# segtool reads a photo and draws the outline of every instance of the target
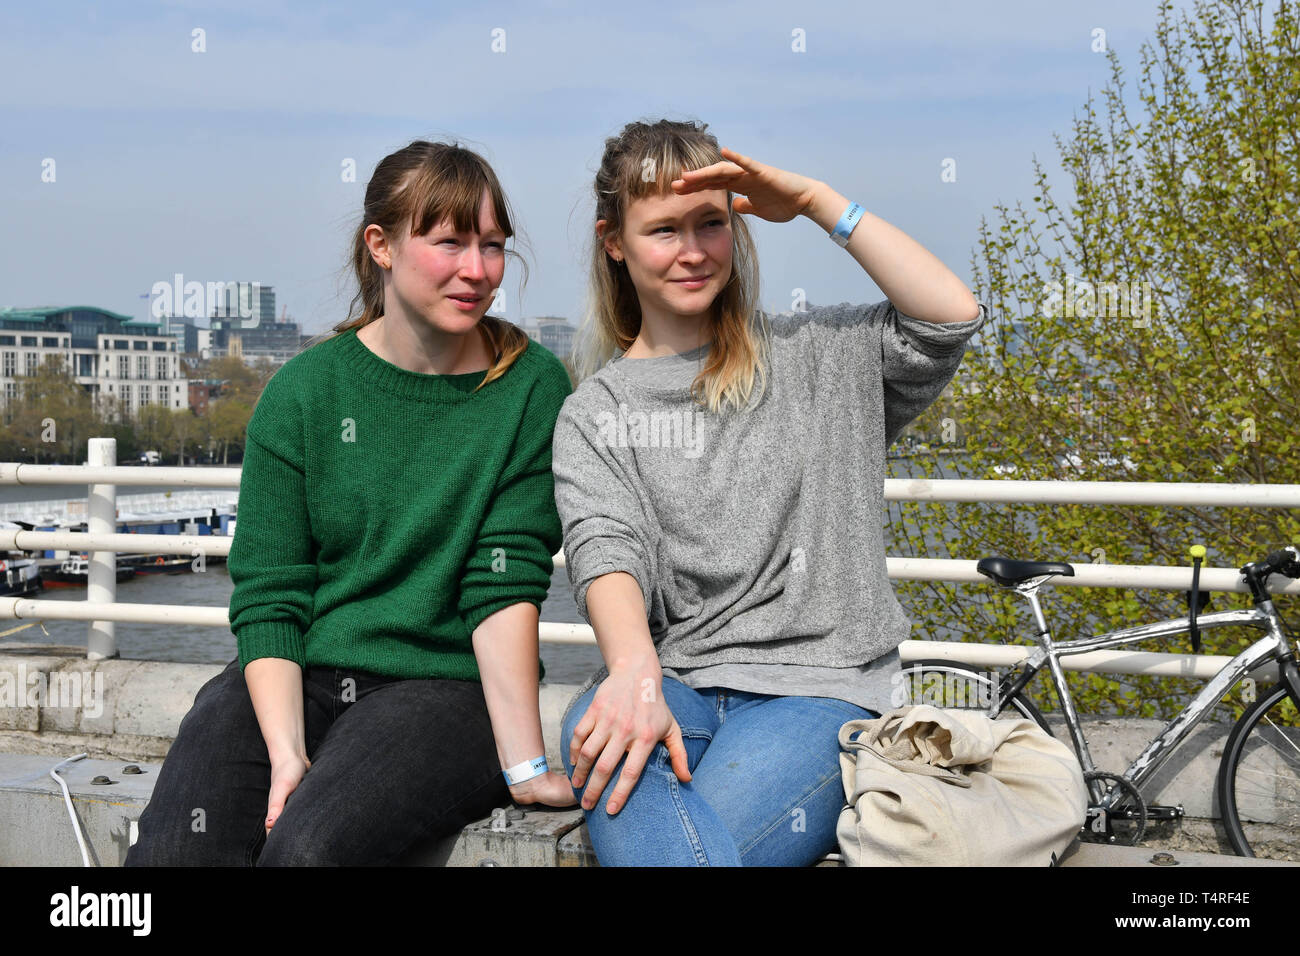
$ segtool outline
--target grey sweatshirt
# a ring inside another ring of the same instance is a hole
[[[615,358],[577,387],[564,403],[554,432],[552,465],[569,579],[580,614],[589,622],[586,589],[600,575],[624,570],[640,584],[649,628],[664,674],[695,688],[716,686],[767,694],[840,698],[877,712],[888,709],[899,644],[912,629],[887,579],[883,536],[885,448],[939,395],[960,364],[967,341],[988,316],[983,304],[977,319],[943,326],[900,315],[887,300],[871,305],[843,304],[774,316],[766,390],[758,405],[714,414],[693,403],[688,389],[709,355],[710,344],[683,354],[644,359]],[[583,691],[607,674],[603,667],[588,678]]]

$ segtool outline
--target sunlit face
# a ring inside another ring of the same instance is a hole
[[[413,320],[421,319],[444,332],[455,334],[468,332],[478,323],[491,304],[493,292],[501,285],[505,268],[505,235],[496,222],[489,192],[485,190],[479,207],[477,230],[473,232],[458,232],[449,220],[444,219],[423,236],[409,236],[391,248],[391,282],[385,294],[385,313],[400,311]]]
[[[732,266],[732,232],[726,190],[707,190],[684,195],[650,196],[633,201],[628,207],[621,236],[607,239],[605,250],[615,258],[623,258],[638,295],[643,316],[686,317],[709,314],[715,299],[730,279]]]

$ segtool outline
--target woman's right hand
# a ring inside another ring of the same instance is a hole
[[[283,811],[284,805],[291,794],[296,790],[310,766],[310,762],[304,755],[294,754],[272,761],[271,780],[265,829],[268,835]]]
[[[570,760],[574,765],[572,787],[579,789],[588,781],[582,800],[582,809],[589,810],[595,807],[620,760],[627,755],[623,770],[605,809],[612,816],[621,809],[656,745],[662,741],[667,748],[675,774],[683,784],[691,779],[686,751],[679,726],[663,698],[662,675],[655,659],[653,666],[632,666],[611,670],[610,675],[601,683],[588,708],[576,727],[570,745]]]

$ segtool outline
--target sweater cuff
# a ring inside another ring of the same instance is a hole
[[[979,312],[975,319],[954,323],[934,323],[915,318],[895,309],[899,330],[906,336],[908,343],[922,351],[935,357],[940,357],[964,351],[968,342],[988,320],[988,310],[984,303],[978,302]]]
[[[499,611],[516,604],[527,603],[537,608],[540,616],[541,608],[544,598],[538,599],[520,597],[518,588],[507,589],[503,595],[461,616],[472,639],[474,631],[489,617]]]
[[[582,618],[591,624],[587,603],[587,594],[590,586],[597,578],[609,573],[620,571],[627,573],[635,579],[642,592],[647,621],[651,616],[653,604],[649,575],[645,566],[633,550],[615,539],[592,539],[574,550],[566,566],[577,570],[578,584],[573,588],[575,604]]]
[[[305,668],[305,639],[300,627],[292,621],[266,621],[249,623],[243,626],[236,636],[241,672],[252,660],[271,657],[292,661]]]

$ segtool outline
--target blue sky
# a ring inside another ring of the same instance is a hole
[[[257,280],[275,286],[278,303],[310,333],[344,319],[352,282],[343,268],[369,174],[380,158],[416,138],[456,138],[485,154],[503,182],[531,248],[529,281],[521,301],[514,266],[506,276],[507,317],[518,323],[539,315],[581,316],[592,175],[606,138],[634,118],[700,118],[728,146],[768,163],[822,179],[914,237],[967,281],[981,215],[993,220],[995,203],[1031,198],[1035,153],[1063,190],[1053,134],[1067,135],[1074,113],[1110,79],[1107,58],[1091,49],[1098,26],[1125,66],[1130,101],[1139,71],[1138,49],[1158,21],[1155,2],[985,3],[747,2],[707,4],[491,3],[474,5],[255,2],[7,4],[0,13],[0,249],[0,306],[91,304],[145,318],[147,302],[138,296],[176,273],[197,281]],[[814,303],[875,301],[881,295],[868,276],[810,221],[756,223],[765,307],[787,309],[796,286]],[[957,182],[941,182],[941,163],[956,159]],[[341,163],[356,160],[357,182],[342,182]],[[55,159],[56,182],[42,182],[42,161]],[[206,52],[191,51],[194,29],[204,30]],[[806,53],[791,50],[795,29],[805,31]],[[504,30],[505,52],[492,52],[495,29]]]

